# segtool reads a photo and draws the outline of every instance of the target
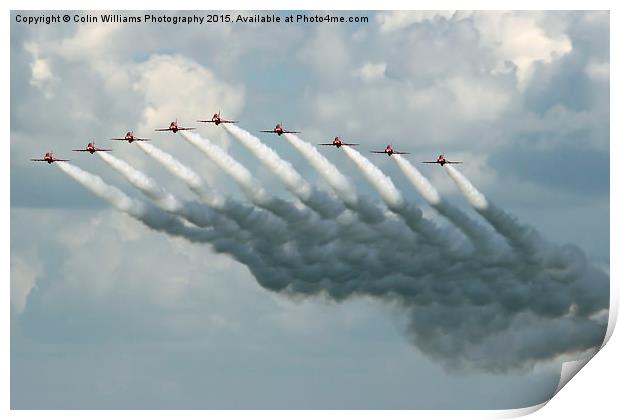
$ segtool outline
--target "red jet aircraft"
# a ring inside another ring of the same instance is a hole
[[[149,141],[150,139],[143,138],[139,138],[135,137],[132,131],[128,131],[124,137],[125,138],[113,138],[110,140],[122,141],[126,141],[130,143],[134,141]]]
[[[214,123],[216,126],[220,124],[233,123],[237,123],[238,121],[229,120],[225,120],[221,118],[220,114],[222,113],[220,111],[212,116],[211,120],[197,120],[197,122],[208,123]]]
[[[54,162],[65,162],[70,160],[64,159],[58,159],[53,156],[53,152],[46,152],[42,159],[30,159],[31,161],[35,161],[46,162],[50,164]]]
[[[339,148],[344,145],[349,146],[356,146],[360,144],[354,143],[346,143],[341,140],[339,136],[336,136],[332,142],[333,143],[322,143],[318,145],[329,146],[335,146],[338,148]]]
[[[88,143],[85,149],[73,149],[73,151],[82,152],[90,152],[88,153],[93,154],[96,152],[105,151],[105,152],[109,151],[113,151],[110,149],[101,149],[97,147],[96,146],[94,141]]]
[[[259,132],[268,133],[274,133],[280,136],[285,133],[301,133],[297,131],[291,131],[284,129],[282,123],[280,123],[276,125],[274,129],[270,130],[262,130]]]
[[[386,154],[389,156],[393,155],[394,154],[410,154],[410,152],[403,152],[395,151],[392,147],[391,145],[387,145],[387,147],[382,151],[371,151],[371,153],[381,153]]]
[[[193,130],[196,128],[190,128],[180,127],[176,118],[175,121],[171,122],[168,128],[156,129],[154,130],[157,131],[171,131],[174,133],[184,130]]]
[[[444,166],[446,164],[459,164],[463,162],[459,161],[451,161],[447,160],[443,154],[440,154],[436,161],[426,161],[422,163],[435,164],[439,164],[442,166]]]

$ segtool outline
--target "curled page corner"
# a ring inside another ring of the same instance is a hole
[[[614,281],[610,281],[610,304],[608,312],[608,320],[606,334],[604,339],[600,346],[582,358],[576,360],[565,362],[562,365],[560,379],[557,387],[552,397],[556,395],[587,363],[605,346],[611,337],[616,326],[618,310],[618,297],[617,288]]]
[[[563,362],[561,369],[559,382],[552,396],[547,400],[538,404],[520,409],[506,410],[499,411],[496,418],[514,418],[527,415],[537,411],[546,405],[554,396],[558,394],[561,390],[589,361],[593,359],[596,355],[608,342],[614,332],[617,320],[618,310],[618,305],[620,296],[617,292],[617,286],[610,276],[610,305],[608,311],[608,320],[606,334],[603,341],[600,346],[593,350],[584,354],[584,356],[575,360]]]

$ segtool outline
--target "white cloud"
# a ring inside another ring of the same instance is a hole
[[[137,67],[138,77],[132,85],[132,89],[143,97],[146,107],[142,114],[141,129],[149,130],[167,123],[181,112],[185,115],[193,115],[197,117],[208,118],[214,112],[221,108],[224,116],[235,116],[240,110],[244,101],[244,90],[243,86],[229,84],[219,79],[213,72],[194,61],[184,56],[154,55]],[[195,121],[184,121],[182,117],[178,123],[195,126]]]
[[[51,88],[51,82],[53,82],[55,78],[52,72],[50,62],[46,59],[41,57],[39,45],[33,42],[31,42],[24,44],[24,49],[32,55],[32,62],[30,63],[31,75],[30,84],[39,88],[44,92],[45,96],[49,99],[53,96]]]
[[[373,63],[365,63],[365,64],[354,72],[354,73],[364,81],[367,82],[382,79],[386,76],[385,75],[387,65],[385,62]]]
[[[27,255],[11,255],[11,276],[10,280],[11,286],[11,304],[17,313],[20,314],[25,310],[28,296],[36,285],[37,278],[42,274],[42,263],[36,254],[31,252]]]
[[[552,34],[545,32],[545,17],[543,13],[535,12],[506,12],[502,11],[490,12],[418,11],[381,12],[377,18],[380,31],[390,37],[392,42],[395,32],[413,24],[425,21],[432,21],[438,17],[442,17],[456,21],[470,19],[478,32],[481,46],[491,50],[496,58],[495,71],[511,71],[512,67],[506,66],[506,62],[513,62],[517,67],[517,73],[520,87],[524,88],[533,72],[533,65],[538,61],[548,63],[572,50],[571,42],[567,34],[557,31]]]
[[[460,77],[453,77],[438,82],[438,86],[446,89],[451,92],[461,115],[470,120],[492,121],[498,117],[508,106],[511,99],[512,92],[504,88],[500,85],[493,84],[481,79],[468,79]]]
[[[588,63],[585,70],[587,75],[594,80],[605,82],[609,82],[610,74],[610,66],[608,61],[603,61],[595,59],[591,59]]]
[[[517,73],[520,87],[523,88],[527,83],[533,72],[533,65],[538,61],[548,63],[572,51],[572,45],[568,35],[562,33],[551,35],[547,34],[544,29],[544,16],[540,13],[500,12],[489,13],[485,12],[478,12],[473,15],[474,22],[480,33],[482,45],[493,50],[496,58],[496,69],[501,70],[507,60],[517,65]]]
[[[436,11],[391,11],[378,14],[377,18],[381,32],[391,32],[399,30],[414,23],[418,23],[427,20],[432,20],[436,17],[443,17],[450,20],[457,12],[448,10]]]
[[[320,26],[297,53],[298,58],[304,63],[312,68],[320,77],[326,81],[334,81],[339,80],[345,73],[348,77],[350,73],[350,55],[349,46],[344,32],[340,26]]]

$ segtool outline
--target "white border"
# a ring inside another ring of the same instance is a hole
[[[65,10],[135,9],[140,10],[160,9],[164,6],[174,5],[174,9],[220,9],[233,10],[250,9],[257,10],[280,9],[347,10],[382,10],[415,8],[420,10],[461,9],[496,10],[500,9],[531,10],[611,10],[611,50],[612,87],[611,116],[618,115],[614,94],[618,90],[612,74],[616,68],[617,58],[613,51],[617,37],[617,16],[613,8],[614,2],[596,0],[555,2],[544,0],[505,1],[500,3],[488,1],[418,1],[413,4],[394,0],[345,2],[335,5],[331,1],[297,2],[278,0],[264,0],[258,4],[245,0],[233,0],[213,5],[198,0],[177,0],[173,3],[156,3],[143,0],[131,2],[129,7],[127,1],[111,0],[104,3],[99,1],[72,1],[55,2],[52,9]],[[615,402],[616,397],[614,372],[618,371],[618,356],[620,346],[617,339],[612,339],[583,369],[577,380],[572,381],[542,410],[536,412],[531,418],[546,419],[553,418],[580,419],[587,415],[599,418],[609,418],[610,413],[618,412]],[[357,418],[383,417],[410,419],[412,415],[421,418],[506,418],[528,414],[539,409],[542,405],[518,410],[473,411],[327,411],[319,413],[299,411],[294,412],[284,411],[213,411],[208,414],[224,418],[235,418],[241,415],[250,415],[254,418],[289,418],[293,416],[303,418],[319,415],[331,418],[353,415]],[[206,414],[200,411],[147,412],[139,411],[64,411],[11,411],[10,416],[26,418],[43,415],[47,418],[83,418],[85,414],[93,418],[114,416],[124,418],[145,415],[157,418],[182,416],[190,418],[201,418]],[[6,161],[10,156],[10,141],[4,141],[4,176],[1,182],[5,232],[10,232],[10,166]],[[10,346],[4,345],[1,350],[5,360],[2,383],[3,407],[7,412],[10,407]],[[10,298],[10,235],[6,235],[3,242],[2,265],[5,276],[5,300]],[[9,0],[5,20],[11,9],[31,10],[49,9],[50,5],[42,1],[18,1]],[[10,95],[5,94],[2,109],[6,138],[10,140]],[[612,308],[610,312],[615,322],[617,315],[618,291],[617,280],[611,275]],[[611,230],[610,255],[617,255],[617,224],[613,218],[610,222]],[[10,25],[5,25],[1,33],[5,57],[10,57]],[[2,316],[2,327],[5,333],[3,337],[9,337],[10,305],[6,304]],[[10,66],[4,65],[3,70],[5,92],[10,92]],[[611,164],[611,191],[615,191],[618,170]],[[611,162],[618,162],[618,145],[611,141]],[[611,194],[611,214],[618,214],[617,194]],[[615,122],[612,116],[611,127],[611,138],[616,138]],[[615,273],[615,262],[611,260],[610,273]]]

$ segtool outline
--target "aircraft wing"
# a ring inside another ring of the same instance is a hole
[[[228,120],[220,120],[220,123],[238,123],[238,121]]]
[[[109,149],[101,149],[98,148],[94,151],[98,152],[100,151],[104,152],[108,152],[113,150]]]
[[[159,129],[155,129],[154,131],[172,131],[172,129],[168,128],[163,128]]]
[[[54,158],[53,161],[63,162],[67,162],[71,160],[65,159],[58,159]]]
[[[72,149],[72,151],[81,152],[87,152],[90,150],[84,149]]]
[[[150,139],[144,138],[133,138],[133,141],[150,141]]]
[[[196,128],[190,128],[180,127],[176,130],[180,131],[193,130]]]
[[[44,159],[29,159],[32,161],[47,161]]]
[[[215,121],[209,120],[198,120],[195,122],[208,123],[215,123]],[[223,122],[222,120],[221,122]]]
[[[436,164],[439,162],[433,161],[424,161],[420,163],[434,164]]]
[[[401,152],[400,152],[395,151],[391,153],[395,154],[412,154],[409,152]]]
[[[289,133],[296,134],[301,132],[296,131],[292,131],[284,130],[283,133]]]
[[[376,153],[385,154],[388,152],[382,151],[370,151],[372,153]]]
[[[330,146],[336,146],[332,143],[321,143],[317,145]]]
[[[446,161],[447,164],[459,164],[464,162],[458,161]]]
[[[356,146],[360,144],[355,143],[340,143],[343,145],[352,146]]]
[[[258,132],[269,133],[275,133],[275,130],[261,130]]]

